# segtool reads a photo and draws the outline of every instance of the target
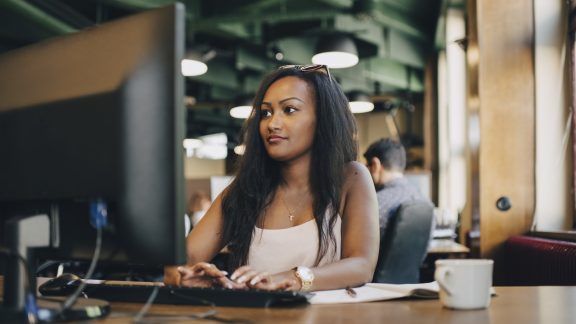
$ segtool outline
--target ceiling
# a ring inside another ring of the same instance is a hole
[[[188,136],[193,137],[215,132],[225,132],[233,139],[243,121],[229,118],[228,111],[240,96],[253,93],[263,75],[278,65],[301,63],[309,63],[314,52],[316,40],[334,31],[349,34],[354,40],[359,50],[360,62],[356,67],[332,71],[346,92],[363,91],[374,97],[388,96],[417,98],[424,90],[424,67],[430,55],[443,46],[443,16],[448,6],[462,6],[465,0],[231,0],[184,0],[187,10],[187,51],[191,54],[199,54],[207,60],[208,73],[198,77],[187,77],[186,92],[188,98]],[[174,0],[1,0],[0,5],[0,53],[48,38],[69,33],[144,10],[171,4]],[[283,57],[278,59],[279,51]]]

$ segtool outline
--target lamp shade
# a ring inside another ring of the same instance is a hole
[[[252,110],[252,106],[244,105],[240,106],[236,106],[230,109],[230,115],[235,118],[241,119],[245,119],[249,117]]]
[[[207,72],[208,68],[206,64],[198,60],[190,59],[183,59],[181,63],[182,75],[187,76],[196,76],[204,74]]]
[[[348,95],[350,108],[352,113],[364,113],[372,111],[374,109],[374,105],[368,95],[362,92],[353,91]]]
[[[347,68],[356,65],[359,61],[357,48],[353,40],[348,36],[344,34],[330,34],[319,37],[316,48],[316,53],[312,58],[312,62],[316,64],[322,64],[327,66],[330,68]]]
[[[229,112],[230,114],[233,118],[246,119],[249,117],[252,111],[252,101],[253,97],[251,96],[240,96],[236,101],[236,106],[232,107]]]

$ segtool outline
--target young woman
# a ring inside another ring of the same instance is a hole
[[[366,167],[357,162],[356,126],[346,98],[336,81],[332,79],[326,66],[320,65],[282,67],[268,75],[262,82],[254,100],[254,109],[244,128],[245,152],[241,159],[235,179],[216,200],[187,238],[188,264],[178,268],[178,273],[167,272],[166,283],[188,286],[204,286],[219,285],[231,288],[255,287],[260,289],[325,290],[359,285],[371,281],[378,255],[379,241],[377,201],[373,184]],[[234,272],[230,275],[208,262],[225,247],[230,251],[228,268]]]

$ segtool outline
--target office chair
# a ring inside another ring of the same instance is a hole
[[[419,283],[419,275],[420,267],[426,255],[432,229],[433,219],[433,204],[423,201],[417,201],[402,204],[394,215],[389,219],[384,233],[381,233],[379,256],[372,282],[401,284],[408,283]]]

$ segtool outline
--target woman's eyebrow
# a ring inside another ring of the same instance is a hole
[[[279,103],[283,103],[290,100],[297,100],[303,103],[305,101],[297,97],[288,97],[290,98],[286,98],[279,101]],[[268,102],[264,102],[263,100],[262,105],[271,106],[272,106],[272,104]]]
[[[286,98],[282,100],[280,100],[280,103],[283,103],[290,100],[297,100],[303,103],[304,103],[304,100],[301,99],[297,97],[288,97],[290,98]]]

